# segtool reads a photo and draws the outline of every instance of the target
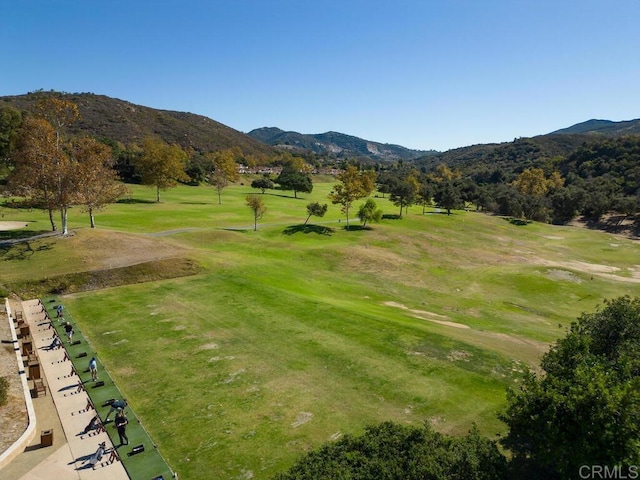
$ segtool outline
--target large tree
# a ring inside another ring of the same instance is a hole
[[[604,307],[591,314],[583,314],[571,327],[565,338],[558,341],[541,360],[541,374],[527,372],[519,386],[508,391],[508,408],[501,418],[509,427],[508,435],[503,439],[504,446],[510,449],[517,465],[529,474],[550,479],[580,478],[584,466],[619,466],[624,469],[640,463],[640,298],[621,297],[604,303]]]
[[[312,193],[313,187],[311,177],[307,174],[297,170],[295,168],[286,166],[282,171],[276,180],[282,190],[294,190],[294,197],[297,198],[297,192]]]
[[[390,196],[390,200],[395,206],[399,207],[399,216],[402,217],[403,209],[407,208],[415,202],[417,193],[419,191],[420,185],[413,172],[407,174],[400,174],[389,177],[387,185],[387,191]]]
[[[333,204],[337,204],[341,205],[341,210],[346,216],[346,228],[349,229],[349,211],[354,201],[367,197],[374,191],[376,173],[372,170],[361,172],[354,165],[348,165],[345,170],[337,175],[338,182],[333,188],[329,196]]]
[[[436,189],[434,198],[439,206],[447,210],[447,215],[450,215],[452,209],[460,208],[463,204],[460,188],[454,181],[448,180],[443,180],[438,185]]]
[[[160,203],[160,191],[177,186],[179,181],[187,181],[189,178],[184,170],[187,157],[186,153],[177,145],[169,145],[159,138],[148,137],[144,139],[142,146],[142,153],[134,159],[135,167],[140,175],[142,184],[156,188],[156,201]]]
[[[213,169],[211,173],[209,173],[208,178],[209,183],[215,187],[217,191],[219,204],[221,204],[221,191],[231,182],[237,181],[240,177],[238,170],[238,166],[235,159],[236,153],[234,149],[228,149],[208,154],[205,156],[211,161]]]
[[[24,121],[21,128],[14,157],[15,168],[9,177],[8,182],[12,191],[24,197],[29,204],[48,211],[52,230],[56,232],[57,226],[52,212],[56,209],[60,211],[63,236],[68,233],[67,220],[68,207],[77,199],[77,176],[78,170],[64,148],[58,143],[59,140],[55,130],[49,122],[42,118],[27,117]]]
[[[110,147],[91,138],[86,137],[75,140],[69,153],[76,163],[78,168],[77,175],[78,202],[89,215],[91,228],[95,228],[94,212],[103,209],[107,205],[114,202],[125,194],[129,189],[121,182],[117,173],[113,168],[114,161]]]

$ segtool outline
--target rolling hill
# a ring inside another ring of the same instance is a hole
[[[33,111],[39,99],[48,95],[61,95],[66,99],[77,104],[81,118],[69,127],[70,134],[86,134],[103,139],[107,139],[127,145],[138,142],[147,136],[158,136],[168,143],[177,144],[184,148],[202,152],[214,151],[239,146],[245,154],[264,156],[272,156],[275,152],[272,148],[239,131],[233,129],[207,117],[190,113],[155,109],[102,95],[90,93],[80,93],[34,92],[25,95],[0,97],[0,109],[4,107],[12,107],[22,111]]]
[[[569,127],[551,132],[550,135],[567,134],[575,134],[600,135],[610,137],[615,137],[627,135],[636,135],[640,134],[640,119],[616,122],[608,120],[591,119],[585,122],[579,123]]]

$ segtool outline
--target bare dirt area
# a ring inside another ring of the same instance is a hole
[[[115,268],[161,259],[178,256],[187,251],[165,240],[143,235],[136,235],[118,232],[108,231],[83,230],[67,240],[77,245],[77,251],[86,252],[81,261],[85,270]]]
[[[3,342],[0,346],[0,377],[5,377],[9,382],[8,400],[6,405],[0,407],[0,454],[18,440],[27,427],[28,420],[24,395],[21,379],[18,373],[19,368],[13,344],[4,342],[10,341],[12,337],[8,318],[3,305],[0,309],[0,338]],[[17,303],[12,301],[11,308],[15,308]]]

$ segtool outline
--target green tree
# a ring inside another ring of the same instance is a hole
[[[306,225],[311,216],[323,217],[328,209],[328,204],[321,204],[317,202],[313,202],[308,204],[306,208],[308,215],[303,225]]]
[[[205,155],[211,160],[213,166],[213,170],[208,176],[209,183],[215,187],[218,195],[219,204],[221,204],[221,191],[230,183],[239,180],[240,176],[238,172],[238,165],[235,160],[236,153],[234,149],[228,149]]]
[[[257,229],[257,224],[258,220],[262,217],[267,210],[264,200],[261,195],[251,194],[246,196],[246,205],[250,207],[253,213],[254,219],[254,231],[258,230]]]
[[[439,206],[447,210],[447,215],[450,215],[452,209],[461,208],[463,203],[461,197],[460,191],[456,184],[452,181],[444,180],[438,184],[434,198]]]
[[[177,186],[179,181],[188,181],[189,178],[184,169],[187,157],[186,153],[177,145],[169,145],[158,138],[148,137],[143,140],[142,149],[142,154],[138,156],[134,159],[135,168],[141,177],[142,184],[156,188],[156,201],[160,203],[160,191]]]
[[[368,197],[372,192],[375,187],[375,181],[376,175],[374,171],[370,171],[360,172],[354,165],[348,165],[345,170],[337,175],[338,182],[333,188],[329,196],[333,204],[341,204],[341,210],[346,216],[346,228],[349,229],[349,212],[353,202],[359,199]]]
[[[313,184],[311,178],[308,174],[295,170],[290,167],[285,167],[275,182],[278,183],[283,190],[294,190],[294,197],[297,198],[297,192],[311,193],[313,189]]]
[[[258,179],[253,180],[251,184],[251,188],[260,189],[262,194],[264,194],[265,193],[267,189],[273,189],[274,187],[274,182],[268,178],[267,177],[263,177]]]
[[[369,198],[364,204],[359,207],[358,216],[364,228],[368,222],[372,222],[379,223],[381,220],[383,214],[382,210],[378,208],[376,203],[373,199]]]
[[[413,174],[410,174],[402,176],[396,176],[390,177],[387,186],[387,190],[390,196],[390,200],[395,206],[399,207],[399,216],[402,217],[403,209],[407,208],[415,202],[417,193],[420,187],[419,183]]]
[[[286,472],[275,476],[275,480],[349,479],[404,480],[501,480],[506,478],[507,464],[505,457],[499,452],[496,443],[480,436],[475,426],[465,437],[450,437],[436,432],[426,423],[421,428],[385,422],[379,425],[365,427],[365,433],[359,436],[346,435],[338,441],[326,444],[304,456]]]
[[[511,450],[515,459],[514,463],[530,474],[552,478],[578,478],[580,466],[586,465],[631,466],[640,463],[640,339],[640,298],[621,297],[604,303],[604,307],[591,314],[584,313],[571,326],[566,336],[555,343],[541,361],[542,374],[527,372],[519,386],[508,391],[508,406],[501,418],[509,427],[508,435],[503,439],[503,445]]]

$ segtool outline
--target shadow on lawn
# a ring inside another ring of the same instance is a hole
[[[296,225],[285,228],[282,232],[286,235],[292,235],[298,233],[304,233],[306,234],[313,233],[330,236],[335,233],[334,229],[329,227],[311,224],[306,225],[302,224],[300,225]]]
[[[126,199],[121,199],[116,202],[116,203],[123,204],[153,204],[158,203],[155,201],[143,199],[129,198],[124,198]]]
[[[37,236],[46,234],[51,232],[51,230],[25,230],[20,229],[16,230],[10,230],[0,231],[0,242],[5,241],[12,241],[29,238]]]

